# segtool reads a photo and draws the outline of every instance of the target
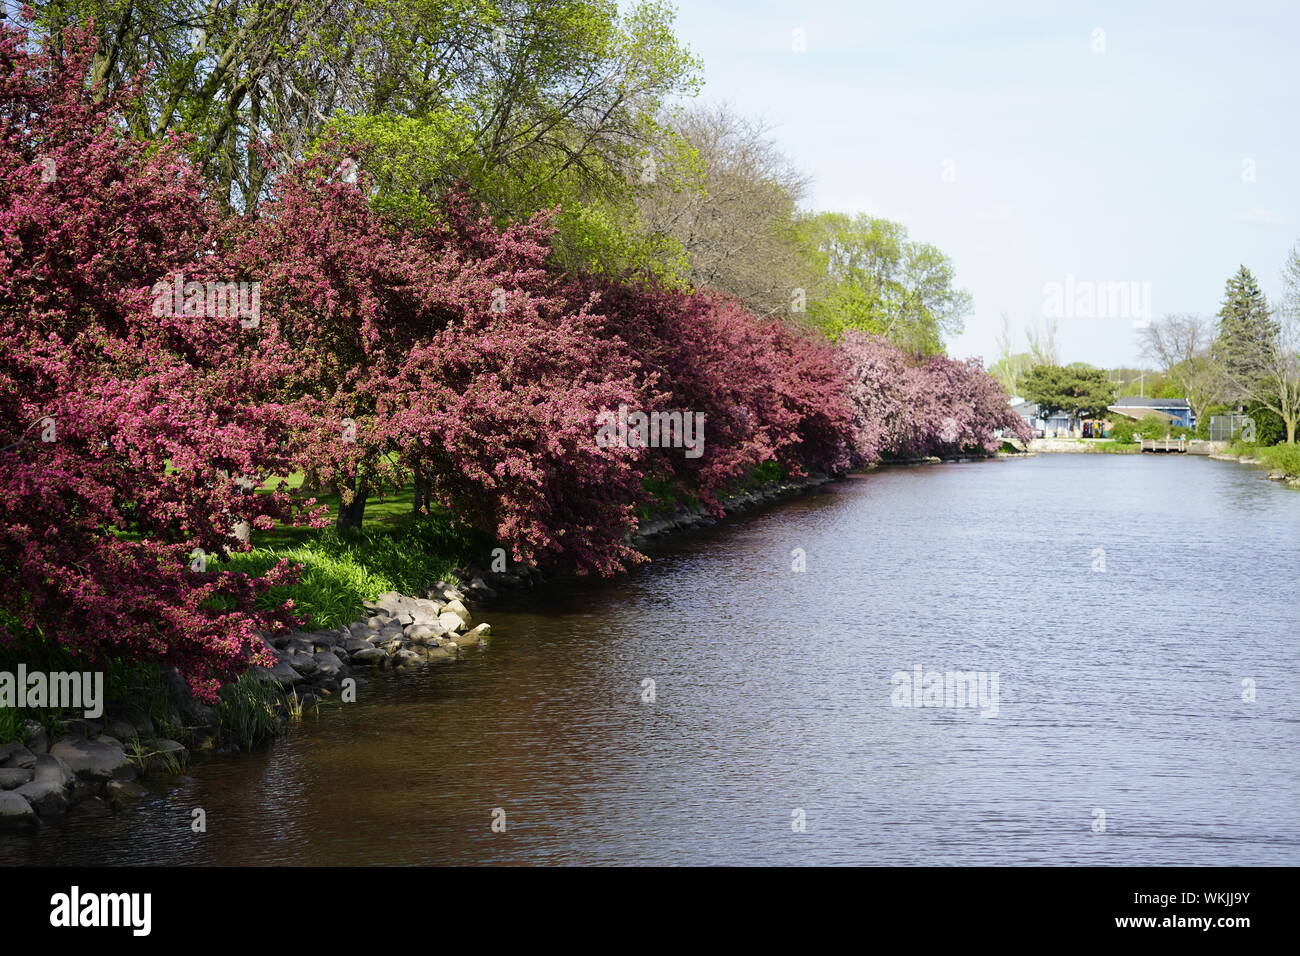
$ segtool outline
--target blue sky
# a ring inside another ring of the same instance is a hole
[[[1270,298],[1279,292],[1283,257],[1300,236],[1300,84],[1300,3],[1162,3],[794,2],[678,0],[678,35],[705,63],[705,98],[767,120],[783,150],[815,180],[809,204],[817,209],[868,213],[904,222],[914,238],[934,243],[953,258],[959,283],[976,299],[964,333],[948,342],[950,355],[997,358],[995,339],[1005,312],[1022,346],[1025,325],[1043,320],[1047,282],[1148,282],[1152,314],[1217,311],[1227,278],[1243,263],[1253,270]],[[1058,337],[1063,359],[1114,367],[1138,362],[1133,317],[1060,318]],[[806,51],[793,50],[795,29],[804,31]]]

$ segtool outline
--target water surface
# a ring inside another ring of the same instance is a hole
[[[437,670],[370,682],[358,704],[326,711],[260,753],[199,765],[189,780],[128,814],[56,825],[38,836],[0,838],[0,864],[117,863],[250,864],[1300,864],[1300,743],[1296,584],[1300,561],[1300,495],[1238,464],[1189,457],[1050,455],[1029,459],[882,470],[673,541],[656,552],[654,562],[617,581],[532,594],[481,612],[495,630],[490,647]],[[919,665],[928,670],[998,673],[999,711],[891,706],[891,675]],[[194,807],[207,810],[207,833],[189,830]],[[505,812],[506,833],[491,829],[496,808]],[[803,549],[807,571],[793,572],[794,549]],[[654,680],[655,702],[642,701],[645,679]],[[1242,700],[1246,679],[1254,680],[1256,701]],[[806,833],[791,826],[802,810]]]

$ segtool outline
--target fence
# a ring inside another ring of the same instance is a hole
[[[1244,441],[1254,441],[1255,423],[1250,416],[1237,414],[1211,416],[1209,426],[1209,441],[1232,441],[1238,438]]]

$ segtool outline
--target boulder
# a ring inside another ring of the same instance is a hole
[[[372,647],[367,647],[357,651],[351,655],[351,663],[364,666],[379,666],[386,662],[388,656],[382,648]]]
[[[55,783],[61,788],[65,788],[71,785],[75,780],[76,776],[65,761],[56,754],[48,754],[38,755],[33,770],[32,782],[41,783]]]
[[[21,727],[21,735],[23,744],[34,754],[38,756],[47,753],[49,749],[49,738],[45,727],[35,720],[25,720]]]
[[[122,740],[134,739],[140,736],[140,731],[134,724],[126,720],[118,718],[112,718],[105,725],[105,733],[115,738]]]
[[[447,603],[442,610],[441,614],[452,613],[460,615],[467,624],[472,623],[472,617],[467,607],[459,600],[452,600]]]
[[[315,654],[315,660],[318,675],[322,677],[332,677],[337,676],[345,671],[346,665],[334,652],[326,651]]]
[[[50,781],[41,782],[34,780],[11,792],[25,798],[32,809],[40,816],[59,816],[66,812],[69,806],[69,801],[62,786]]]
[[[417,652],[407,648],[403,648],[396,651],[392,656],[392,666],[396,668],[412,667],[420,665],[424,663],[424,656]]]
[[[105,788],[105,798],[112,807],[119,808],[130,804],[147,795],[148,791],[140,784],[129,781],[110,781]]]
[[[343,648],[350,656],[360,651],[374,647],[371,641],[353,637],[348,639],[344,643]]]
[[[121,746],[114,746],[103,739],[65,738],[55,743],[51,749],[51,754],[62,759],[70,770],[79,778],[90,780],[108,780],[129,763],[127,756]]]
[[[308,677],[316,673],[319,667],[314,652],[304,651],[291,653],[285,662],[301,675]]]
[[[468,624],[461,616],[453,612],[445,612],[439,616],[438,624],[446,632],[460,631],[467,628]]]
[[[435,636],[438,631],[434,628],[424,624],[415,624],[406,628],[404,632],[405,636],[414,643],[427,643],[429,639]]]
[[[22,744],[15,742],[0,746],[0,766],[11,768],[31,769],[35,766],[36,756]]]
[[[8,791],[18,788],[32,779],[34,771],[29,769],[17,768],[5,768],[0,770],[0,790]]]
[[[0,831],[9,830],[27,830],[34,829],[40,825],[37,815],[25,797],[15,792],[9,791],[0,792]]]
[[[270,669],[256,665],[250,668],[250,672],[256,680],[265,683],[272,683],[282,687],[286,687],[302,682],[305,678],[285,661],[279,661],[274,667]]]

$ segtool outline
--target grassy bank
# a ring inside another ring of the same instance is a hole
[[[1254,459],[1270,472],[1280,472],[1291,478],[1300,478],[1300,444],[1295,443],[1270,446],[1261,446],[1243,442],[1234,442],[1227,450],[1225,454]]]

